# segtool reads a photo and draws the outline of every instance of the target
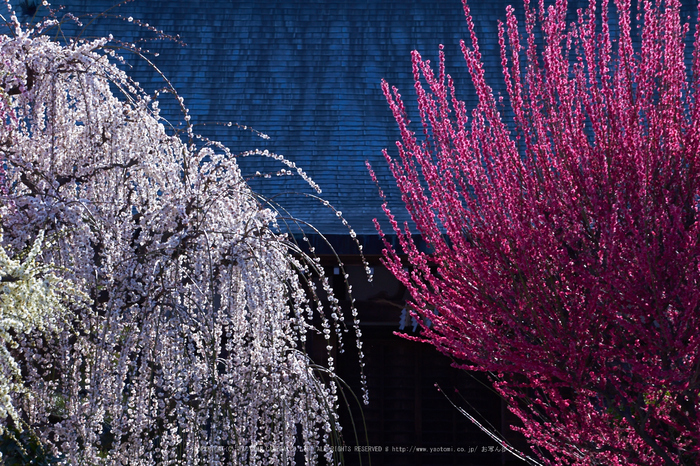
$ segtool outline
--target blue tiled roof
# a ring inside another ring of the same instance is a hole
[[[271,136],[266,142],[249,132],[223,126],[198,126],[199,133],[222,142],[236,152],[257,148],[280,153],[304,169],[323,189],[323,197],[344,214],[358,234],[374,234],[373,217],[384,219],[376,189],[365,168],[365,160],[370,160],[401,219],[405,219],[393,181],[381,153],[383,147],[392,150],[399,134],[379,86],[382,78],[399,87],[407,102],[413,100],[410,52],[415,48],[435,63],[439,44],[445,44],[448,71],[455,77],[460,95],[470,107],[476,103],[459,48],[460,38],[469,39],[460,0],[328,0],[224,1],[140,0],[115,8],[109,13],[137,18],[173,35],[178,34],[187,46],[165,41],[147,42],[144,46],[160,55],[151,59],[173,84],[190,108],[194,123],[239,122]],[[299,178],[286,177],[250,182],[257,192],[278,200],[291,214],[315,225],[325,234],[340,234],[347,230],[331,212],[314,200],[293,193],[311,191]],[[512,0],[470,1],[490,83],[498,92],[502,81],[497,39],[497,21],[505,19],[505,8]],[[127,41],[151,34],[124,20],[100,19],[88,27],[86,35],[112,34]],[[102,12],[112,5],[111,0],[64,0],[67,10],[77,15]],[[148,90],[163,86],[158,75],[134,57],[132,75]],[[279,170],[278,163],[257,158],[240,161],[244,174]],[[173,101],[163,100],[164,115],[173,121],[181,120]]]
[[[235,152],[258,148],[282,154],[307,172],[323,188],[323,198],[341,211],[358,234],[374,234],[373,217],[384,219],[379,196],[364,164],[369,159],[403,220],[397,193],[381,152],[384,147],[392,149],[399,134],[379,86],[382,77],[400,88],[408,100],[413,100],[410,52],[415,48],[435,60],[440,42],[445,44],[451,71],[465,79],[466,69],[461,60],[459,40],[468,35],[460,0],[222,1],[140,0],[115,8],[108,13],[137,18],[182,39],[186,46],[167,41],[146,42],[145,47],[160,56],[151,58],[184,98],[195,123],[239,122],[271,136],[265,141],[248,132],[224,126],[198,126],[197,131],[230,147]],[[250,182],[256,191],[279,201],[293,215],[309,222],[328,235],[348,232],[333,212],[316,201],[293,193],[312,191],[298,177],[285,177]],[[153,35],[129,22],[108,18],[95,21],[84,33],[90,36],[111,34],[128,42]],[[496,20],[505,16],[505,0],[473,5],[483,41],[496,43]],[[132,75],[147,91],[163,86],[161,79],[139,59],[131,57]],[[98,13],[112,6],[112,1],[63,0],[67,10],[77,15]],[[273,172],[281,168],[278,163],[256,157],[240,161],[243,173]],[[167,118],[176,122],[182,118],[172,100],[164,98],[161,105]],[[464,99],[470,97],[467,80],[461,79]]]

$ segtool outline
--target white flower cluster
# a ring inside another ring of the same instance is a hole
[[[15,336],[24,334],[34,330],[45,331],[52,329],[57,317],[65,311],[58,291],[60,287],[57,277],[51,273],[51,268],[37,263],[36,259],[40,252],[43,240],[43,232],[40,233],[24,261],[11,259],[4,249],[0,246],[0,418],[10,417],[15,421],[19,421],[19,417],[13,405],[10,394],[23,391],[20,367],[10,351],[10,349],[19,347]],[[4,427],[0,423],[0,436],[4,431]]]
[[[6,166],[10,191],[0,211],[6,246],[21,250],[42,230],[57,238],[55,247],[43,251],[45,261],[59,265],[64,276],[90,296],[88,305],[69,304],[69,318],[56,338],[30,331],[17,341],[24,382],[32,397],[11,396],[18,416],[39,434],[48,451],[72,464],[245,464],[293,464],[300,453],[306,464],[314,464],[338,431],[336,386],[322,382],[302,347],[315,312],[325,312],[308,275],[321,267],[291,254],[285,239],[270,232],[276,216],[258,203],[241,176],[233,156],[216,145],[197,148],[168,133],[154,103],[100,51],[108,39],[61,43],[17,29],[15,36],[0,36],[0,85],[6,96],[0,139],[0,155]],[[41,307],[43,314],[27,307],[27,321],[37,328],[60,307],[47,282],[37,285],[44,293],[22,297]],[[336,314],[331,324],[343,324]],[[0,426],[10,418],[1,415]]]

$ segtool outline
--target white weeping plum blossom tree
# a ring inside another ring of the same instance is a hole
[[[56,26],[51,19],[31,29],[21,27],[11,10],[8,34],[0,36],[0,80],[1,106],[0,151],[8,188],[0,211],[6,251],[27,251],[43,231],[49,241],[39,256],[43,264],[52,264],[54,273],[86,296],[83,300],[63,301],[67,312],[52,321],[55,333],[42,332],[42,310],[34,327],[0,330],[1,378],[22,377],[22,390],[10,390],[0,424],[6,436],[30,431],[37,436],[46,455],[69,464],[243,464],[314,464],[322,457],[335,465],[339,460],[330,446],[339,441],[338,387],[334,382],[332,357],[327,368],[318,368],[303,351],[308,332],[320,332],[329,350],[343,331],[343,316],[317,260],[303,254],[283,235],[275,234],[276,214],[259,201],[242,178],[234,156],[227,149],[212,143],[197,144],[190,128],[184,142],[159,115],[158,104],[120,70],[109,47],[111,39],[54,41],[41,32]],[[330,297],[325,307],[313,283],[320,283]]]

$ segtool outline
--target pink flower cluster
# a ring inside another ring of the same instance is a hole
[[[594,0],[573,25],[566,25],[567,1],[535,7],[525,0],[524,36],[511,7],[499,29],[501,57],[512,121],[506,121],[485,76],[469,6],[463,2],[472,43],[461,47],[479,99],[471,114],[458,98],[441,51],[437,72],[414,51],[413,69],[423,134],[420,138],[409,128],[406,110],[397,90],[384,83],[382,87],[401,132],[397,159],[384,152],[417,230],[428,245],[428,252],[419,249],[408,225],[398,225],[385,202],[385,210],[400,241],[403,255],[386,242],[385,263],[410,291],[412,308],[422,326],[422,337],[465,369],[492,372],[494,385],[522,421],[521,429],[546,464],[697,464],[700,457],[700,217],[700,101],[700,33],[696,30],[692,56],[685,51],[689,26],[680,22],[680,1],[640,2],[638,39],[632,32],[633,19],[629,0],[616,0],[614,16],[605,0],[598,11]]]

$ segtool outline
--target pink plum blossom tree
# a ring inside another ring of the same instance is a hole
[[[0,333],[0,355],[10,351],[16,368],[0,358],[0,378],[21,377],[23,390],[9,390],[8,409],[0,409],[0,430],[35,433],[48,455],[70,464],[244,464],[314,464],[321,457],[334,464],[338,460],[329,446],[339,441],[340,428],[336,414],[339,390],[333,380],[333,358],[327,367],[317,367],[303,350],[308,332],[320,332],[330,353],[333,339],[341,337],[342,312],[317,261],[304,254],[284,235],[275,234],[276,214],[257,198],[241,176],[234,154],[220,144],[198,141],[189,126],[184,141],[159,114],[157,99],[144,93],[118,66],[111,38],[57,42],[44,33],[57,25],[51,18],[31,29],[21,27],[11,11],[10,33],[0,36],[0,87],[3,121],[0,130],[0,151],[9,188],[0,208],[4,248],[17,252],[26,250],[41,233],[46,237],[41,254],[31,253],[52,266],[54,276],[73,284],[85,299],[62,302],[66,312],[52,316],[53,333],[40,332],[38,326]],[[315,288],[320,283],[330,297],[324,306]],[[312,326],[314,316],[322,323],[319,328]],[[3,279],[14,280],[3,267]]]
[[[385,263],[410,291],[412,311],[422,325],[422,337],[464,369],[490,372],[494,386],[522,422],[521,430],[546,464],[693,465],[700,461],[700,147],[700,34],[696,28],[692,54],[686,52],[688,25],[681,22],[679,0],[640,1],[638,39],[633,32],[634,17],[629,0],[615,0],[616,14],[610,15],[608,1],[592,2],[573,24],[566,23],[567,1],[533,7],[524,0],[524,25],[519,25],[512,7],[507,9],[505,24],[498,25],[509,115],[488,86],[469,6],[463,2],[472,44],[461,46],[479,101],[470,115],[445,70],[443,51],[436,71],[414,51],[413,66],[422,130],[420,138],[409,126],[408,115],[398,91],[383,83],[384,92],[401,132],[397,159],[384,152],[417,230],[428,247],[421,250],[408,225],[399,225],[384,204],[403,251],[398,251],[386,240]]]

